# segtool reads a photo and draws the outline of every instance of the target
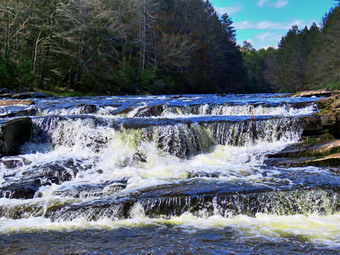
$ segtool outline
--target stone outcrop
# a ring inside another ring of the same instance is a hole
[[[323,90],[309,91],[304,91],[296,93],[293,97],[329,97],[333,96],[338,95],[340,94],[340,92],[339,90],[331,91],[333,90],[321,89]]]
[[[268,165],[287,167],[319,166],[322,167],[334,167],[340,170],[340,91],[334,91],[320,90],[318,91],[301,92],[293,96],[309,97],[314,96],[328,96],[317,101],[316,103],[320,111],[312,116],[300,117],[302,132],[303,142],[289,146],[280,152],[272,155],[268,155],[268,159],[264,162]]]
[[[327,92],[332,93],[330,97],[323,98],[317,101],[316,103],[320,111],[312,116],[308,116],[302,119],[303,123],[302,127],[304,131],[303,136],[307,137],[316,136],[325,136],[327,133],[335,138],[340,139],[340,91]],[[324,137],[320,139],[324,141]],[[307,92],[304,93],[308,94]]]
[[[340,145],[340,139],[336,139],[324,142],[315,142],[310,143],[306,141],[298,144],[291,145],[286,148],[280,152],[274,154],[268,155],[268,159],[264,163],[268,165],[287,167],[314,166],[325,166],[340,167],[339,161]]]
[[[22,105],[30,105],[34,104],[34,101],[32,100],[14,100],[11,99],[7,100],[0,100],[0,106],[5,106]]]

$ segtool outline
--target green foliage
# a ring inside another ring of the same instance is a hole
[[[272,92],[273,88],[271,83],[267,82],[264,71],[267,64],[270,60],[276,54],[276,50],[272,48],[265,49],[255,50],[251,44],[245,41],[242,49],[242,53],[248,76],[249,90],[251,92]]]
[[[340,81],[336,81],[338,82],[333,82],[329,84],[328,84],[327,88],[331,90],[340,90]]]
[[[140,87],[140,91],[144,93],[149,93],[151,94],[155,92],[155,84],[154,82],[157,76],[154,70],[150,69],[146,69],[141,75],[140,82],[141,86]]]
[[[244,71],[241,56],[235,41],[235,31],[230,17],[226,14],[220,19],[209,1],[201,0],[98,0],[94,1],[82,0],[57,0],[51,1],[31,0],[5,1],[0,17],[0,55],[5,61],[0,65],[3,81],[10,87],[35,87],[46,90],[57,88],[63,88],[68,91],[117,94],[154,93],[201,93],[225,91],[240,91],[245,89]]]
[[[1,86],[13,89],[18,88],[31,88],[35,86],[36,84],[36,79],[34,75],[31,70],[31,65],[29,61],[22,61],[18,63],[9,62],[4,60],[0,58],[0,86]]]
[[[242,49],[243,53],[243,58],[248,71],[248,78],[252,88],[259,92],[264,88],[271,88],[279,92],[295,92],[305,90],[311,90],[324,88],[335,89],[339,89],[340,75],[340,53],[339,49],[340,41],[340,6],[336,6],[324,17],[322,28],[314,24],[309,28],[307,27],[301,29],[294,25],[282,39],[277,50],[271,49],[255,51],[250,44],[245,43]]]

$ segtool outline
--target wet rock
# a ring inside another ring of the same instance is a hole
[[[146,163],[147,161],[147,156],[145,154],[138,152],[139,153],[135,153],[133,156],[132,160],[135,162],[139,162]]]
[[[29,183],[13,184],[9,186],[0,189],[1,198],[2,197],[12,199],[33,199],[36,193],[42,185],[40,179],[37,179],[32,182]]]
[[[320,110],[321,109],[330,110],[334,109],[338,109],[340,106],[340,95],[336,95],[331,97],[321,99],[316,102]]]
[[[302,122],[303,136],[318,136],[322,135],[329,134],[336,138],[340,138],[340,94],[330,97],[321,99],[316,102],[317,105],[320,110],[320,112],[313,115],[300,118]],[[334,93],[340,93],[338,92],[331,92]]]
[[[81,108],[81,112],[79,113],[84,114],[92,114],[97,112],[97,107],[94,105],[82,105]]]
[[[34,101],[32,100],[0,100],[0,106],[4,106],[21,105],[30,105],[34,104]]]
[[[340,139],[336,139],[331,141],[312,143],[302,143],[291,145],[287,147],[280,152],[275,154],[268,155],[267,157],[270,158],[281,158],[283,157],[288,158],[286,157],[296,158],[310,156],[322,156],[330,154],[336,152],[340,151]]]
[[[221,175],[221,173],[217,172],[212,173],[202,172],[190,172],[189,171],[188,176],[189,179],[194,178],[219,178]]]
[[[26,116],[35,116],[37,112],[38,111],[34,108],[31,107],[26,109],[18,111],[17,111],[2,115],[0,115],[0,118],[17,117]]]
[[[59,196],[66,197],[80,198],[97,197],[103,197],[111,195],[116,193],[126,188],[127,184],[127,180],[114,180],[112,181],[103,183],[91,184],[86,184],[76,185],[71,187],[67,187],[67,186],[56,191],[52,194]]]
[[[19,99],[36,98],[48,98],[49,96],[43,93],[39,92],[26,92],[22,93],[14,94],[13,93],[12,98]]]
[[[316,188],[311,189],[305,188],[273,188],[245,183],[222,183],[219,181],[199,182],[185,182],[180,184],[164,185],[148,188],[129,195],[127,194],[123,197],[114,196],[97,199],[87,202],[68,206],[48,213],[48,216],[54,220],[71,220],[79,217],[83,217],[91,221],[103,218],[118,219],[130,218],[135,205],[141,206],[146,215],[153,218],[179,216],[185,213],[191,213],[197,216],[210,216],[218,214],[224,217],[231,217],[237,215],[243,215],[254,216],[258,213],[265,213],[281,215],[306,214],[312,213],[331,214],[337,211],[340,205],[338,202],[339,194],[339,188],[330,189]],[[281,183],[277,186],[288,187],[286,183]]]
[[[327,114],[315,114],[315,115],[303,117],[300,118],[301,123],[301,127],[303,131],[302,136],[306,137],[313,136],[318,136],[328,134],[330,134],[336,138],[338,138],[338,128],[340,128],[340,126],[336,116]]]
[[[173,96],[169,99],[179,99],[183,97],[182,95],[176,95],[174,96]]]
[[[11,92],[12,91],[7,88],[0,88],[0,94],[10,94]]]
[[[33,166],[24,171],[21,176],[17,177],[16,178],[15,173],[10,176],[3,176],[6,180],[7,185],[0,188],[0,193],[4,197],[16,199],[30,199],[34,197],[35,193],[39,187],[54,184],[60,185],[64,182],[72,180],[75,177],[79,170],[81,170],[80,163],[73,160],[68,160],[70,161],[58,162],[43,165]],[[18,160],[7,161],[9,167],[15,166],[13,167],[19,166],[23,163]]]
[[[73,160],[67,160],[69,161],[56,162],[43,165],[41,165],[33,166],[23,173],[23,176],[25,179],[40,178],[48,181],[53,180],[53,183],[60,184],[67,181],[71,181],[77,174],[82,168],[79,162],[77,162]]]
[[[19,153],[21,147],[24,143],[28,142],[31,137],[32,131],[32,120],[29,118],[21,118],[19,119],[15,119],[5,123],[1,128],[2,135],[0,139],[2,141],[0,155],[15,155]]]
[[[302,109],[312,105],[313,106],[316,108],[318,106],[314,103],[308,102],[295,102],[290,104],[293,108],[298,109]]]
[[[336,153],[338,154],[332,154],[325,157],[320,158],[313,160],[306,161],[299,164],[297,165],[300,166],[309,166],[328,167],[340,167],[340,153]]]
[[[134,117],[150,117],[161,116],[165,108],[165,105],[161,104],[162,105],[156,105],[150,106],[143,108],[139,109],[135,115]]]
[[[303,143],[291,145],[281,151],[281,152],[269,155],[267,155],[268,159],[264,163],[271,166],[297,167],[308,166],[340,166],[339,160],[336,156],[340,151],[340,140],[338,139],[324,142],[308,143]]]
[[[125,115],[129,113],[134,110],[134,107],[130,106],[126,107],[124,106],[120,106],[122,107],[119,107],[111,113],[114,115]]]
[[[7,169],[15,169],[23,167],[23,166],[31,164],[32,162],[24,158],[19,156],[20,157],[4,157],[0,159],[0,166],[2,166]]]

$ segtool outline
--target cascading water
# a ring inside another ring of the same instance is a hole
[[[104,252],[112,251],[104,245],[107,234],[114,235],[118,231],[134,232],[153,241],[155,246],[162,245],[163,228],[168,228],[170,238],[188,232],[201,246],[204,241],[201,233],[209,233],[217,238],[213,242],[217,255],[224,250],[219,246],[224,242],[236,249],[244,240],[250,243],[271,242],[282,249],[295,238],[302,238],[298,243],[291,244],[292,250],[304,252],[307,245],[331,253],[340,247],[339,210],[340,178],[326,169],[310,168],[277,168],[264,165],[266,155],[281,150],[290,144],[300,141],[302,133],[300,116],[317,112],[313,99],[274,98],[270,95],[220,97],[207,95],[199,96],[194,95],[179,98],[165,97],[102,97],[69,99],[40,99],[34,106],[38,114],[32,117],[33,127],[31,140],[21,148],[21,155],[0,158],[0,237],[8,234],[14,238],[28,232],[33,236],[48,231],[56,240],[45,239],[47,244],[58,244],[62,231],[71,231],[76,239],[92,240],[86,233],[90,231],[103,246],[95,251]],[[138,254],[138,238],[131,242],[131,252],[116,249],[114,254]],[[219,241],[223,232],[228,233],[228,241]],[[156,231],[162,234],[158,241],[151,233]],[[77,253],[79,247],[72,246],[69,252]],[[190,243],[184,242],[184,246],[194,250]],[[33,254],[40,249],[31,247]],[[58,254],[68,254],[63,251],[54,251]],[[181,252],[180,248],[175,248],[175,253]],[[28,237],[26,246],[32,241]],[[273,253],[269,245],[267,252]],[[98,237],[98,228],[102,234]]]

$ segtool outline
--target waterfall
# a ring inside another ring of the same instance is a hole
[[[299,141],[302,131],[297,118],[272,118],[256,120],[254,119],[247,119],[243,121],[236,121],[222,120],[203,122],[192,122],[180,121],[175,124],[167,124],[167,121],[159,123],[156,119],[146,127],[143,124],[125,128],[126,122],[120,123],[113,120],[106,120],[94,117],[84,118],[50,117],[38,118],[34,120],[34,135],[32,139],[33,142],[43,139],[49,142],[55,146],[63,146],[81,150],[83,149],[98,153],[118,139],[126,143],[134,144],[136,148],[143,142],[151,142],[156,143],[159,149],[172,155],[182,158],[189,157],[201,152],[207,152],[212,145],[222,145],[243,146],[251,144],[254,145],[260,142],[274,142],[278,141],[291,142],[295,142]]]
[[[303,140],[305,118],[318,111],[314,99],[298,98],[278,98],[266,95],[245,95],[220,97],[215,95],[173,97],[166,96],[156,97],[91,97],[87,98],[38,100],[35,105],[38,115],[29,117],[32,121],[32,135],[29,142],[18,149],[20,155],[0,157],[0,234],[24,231],[78,230],[108,229],[115,231],[123,226],[132,229],[151,225],[157,229],[167,226],[190,231],[203,228],[235,231],[247,239],[255,232],[262,236],[266,231],[266,218],[275,225],[284,217],[289,221],[298,218],[301,225],[315,217],[323,223],[323,230],[311,229],[318,233],[324,231],[323,239],[332,244],[336,241],[325,235],[332,232],[328,222],[337,222],[340,206],[340,180],[336,170],[325,167],[274,167],[265,164],[268,157]],[[275,230],[273,235],[280,236],[283,230]],[[6,125],[6,119],[0,125]]]

